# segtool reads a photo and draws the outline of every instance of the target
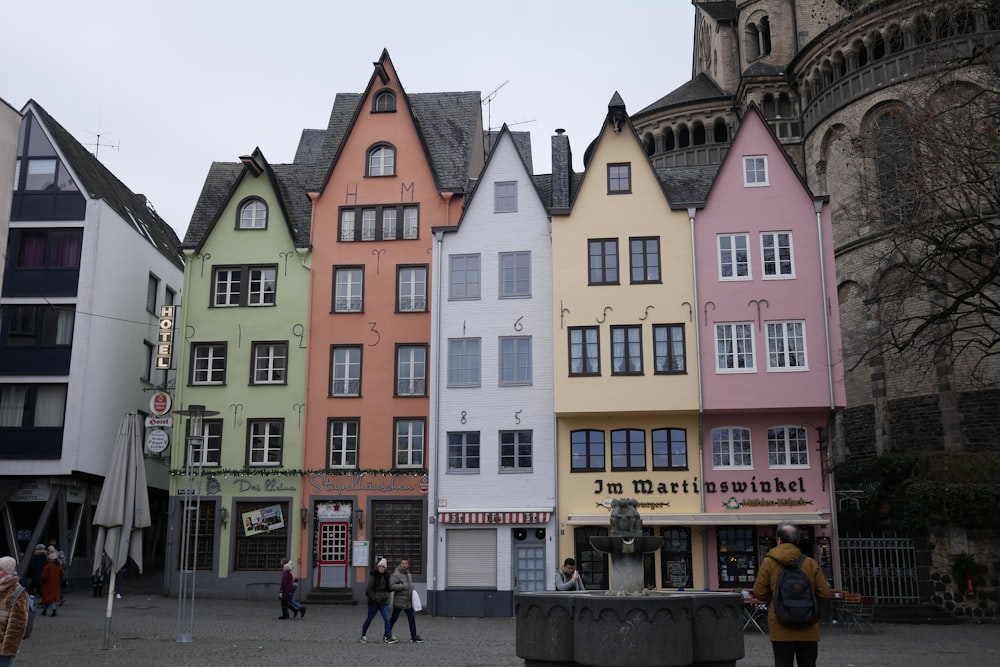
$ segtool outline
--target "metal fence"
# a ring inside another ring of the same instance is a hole
[[[910,538],[891,536],[871,537],[840,537],[840,551],[842,583],[844,590],[877,597],[879,604],[916,604],[921,602],[918,592],[917,570],[914,541]]]

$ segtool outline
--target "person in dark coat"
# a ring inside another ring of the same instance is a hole
[[[393,592],[393,610],[390,621],[390,630],[394,625],[401,612],[405,611],[408,620],[412,643],[424,643],[423,639],[417,634],[414,611],[412,607],[413,584],[412,577],[408,569],[409,563],[408,559],[401,559],[400,563],[390,578],[390,588]]]
[[[376,614],[381,614],[384,622],[383,642],[388,643],[395,643],[399,640],[392,636],[389,607],[390,581],[390,576],[387,571],[387,560],[383,557],[377,563],[375,572],[371,574],[365,591],[368,608],[367,617],[363,625],[361,643],[367,643],[367,631]]]
[[[775,667],[792,667],[797,661],[798,667],[815,667],[818,655],[818,643],[820,638],[819,621],[800,627],[782,625],[776,618],[774,606],[768,604],[768,628],[773,651]],[[773,599],[778,585],[779,576],[785,567],[796,562],[801,554],[798,544],[800,534],[794,525],[781,524],[776,529],[776,546],[769,550],[760,566],[753,590],[754,597],[767,603]],[[827,581],[817,562],[812,557],[806,557],[800,567],[810,580],[817,599],[824,600],[830,598],[830,589]]]
[[[289,603],[294,593],[294,576],[292,573],[293,566],[289,559],[282,559],[282,575],[279,596],[281,603],[282,615],[278,617],[280,621],[290,619],[289,612]]]
[[[26,582],[23,583],[28,590],[30,594],[39,595],[41,588],[41,578],[42,572],[47,561],[46,556],[46,547],[42,544],[38,544],[29,560],[25,573],[25,578]]]
[[[41,615],[45,616],[50,609],[52,617],[56,617],[58,607],[62,600],[62,589],[64,574],[64,569],[61,563],[57,552],[51,546],[47,551],[47,562],[43,569],[41,577],[43,610]]]

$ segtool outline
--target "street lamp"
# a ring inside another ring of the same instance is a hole
[[[195,578],[197,567],[198,543],[198,527],[200,519],[201,484],[202,471],[207,445],[207,436],[204,426],[204,418],[219,415],[219,411],[207,410],[204,405],[191,405],[185,410],[175,410],[176,415],[188,418],[184,453],[186,461],[185,466],[186,483],[184,493],[181,545],[181,559],[178,604],[178,643],[189,643],[193,641]],[[197,451],[198,481],[194,483],[193,467],[196,450]],[[193,544],[190,536],[194,527]]]

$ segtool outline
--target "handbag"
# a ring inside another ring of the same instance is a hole
[[[416,612],[420,612],[423,608],[421,599],[417,591],[413,589],[412,593],[411,602],[412,609]]]

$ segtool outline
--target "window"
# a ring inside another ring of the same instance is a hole
[[[424,444],[425,422],[423,418],[406,418],[395,420],[395,466],[399,468],[419,468],[424,466]]]
[[[748,250],[749,238],[747,234],[718,235],[719,265],[719,275],[721,280],[749,279],[751,277]]]
[[[755,370],[754,358],[753,323],[727,323],[725,324],[716,324],[716,345],[717,371],[742,371],[746,372]]]
[[[653,470],[684,470],[688,469],[686,430],[673,428],[652,429],[652,464]]]
[[[593,239],[588,242],[589,252],[589,285],[612,284],[619,284],[618,263],[618,239]]]
[[[744,187],[751,187],[768,186],[767,161],[767,156],[744,156],[743,160],[744,172]]]
[[[252,360],[253,364],[250,381],[251,385],[272,384],[287,384],[288,346],[286,341],[280,342],[253,342]]]
[[[425,345],[399,345],[397,349],[396,396],[426,396],[426,363],[427,349]]]
[[[397,279],[398,291],[397,312],[427,312],[427,266],[423,266],[400,266],[397,270]]]
[[[143,342],[144,350],[143,364],[141,371],[140,380],[148,383],[150,380],[153,368],[153,362],[155,358],[153,342],[145,341]]]
[[[685,527],[661,527],[658,532],[663,539],[661,550],[661,588],[681,588],[690,589],[693,585],[693,561],[691,528]]]
[[[654,374],[686,373],[686,357],[685,348],[684,325],[680,324],[662,324],[653,326],[654,360]]]
[[[361,312],[363,308],[363,267],[336,267],[334,271],[334,303],[333,312],[341,313],[348,312]]]
[[[500,431],[499,435],[500,441],[500,472],[530,472],[532,468],[532,430],[516,430],[514,431]]]
[[[156,303],[159,286],[159,280],[154,274],[149,274],[147,284],[146,307],[147,313],[156,314]]]
[[[358,463],[359,419],[331,419],[328,423],[328,439],[329,443],[328,456],[328,468],[335,469],[357,469]]]
[[[618,429],[611,431],[612,449],[612,462],[611,467],[612,471],[646,470],[645,431],[638,429]]]
[[[449,353],[448,378],[448,387],[480,386],[481,360],[480,353],[481,347],[479,338],[465,338],[461,339],[449,339],[448,344]]]
[[[420,575],[422,571],[424,536],[423,528],[426,523],[425,511],[421,500],[372,500],[369,520],[371,527],[371,554],[381,554],[390,563],[398,563],[403,559],[407,559],[410,565],[409,570],[412,575]]]
[[[479,299],[481,294],[480,285],[480,255],[476,254],[468,255],[450,255],[449,260],[449,299]]]
[[[330,397],[355,397],[360,396],[361,368],[361,346],[331,346],[331,382]]]
[[[768,459],[769,467],[807,467],[809,463],[808,444],[806,429],[800,426],[777,426],[768,428]]]
[[[395,151],[393,147],[384,144],[376,146],[369,150],[368,154],[367,169],[366,176],[391,176],[395,175]]]
[[[175,290],[169,287],[165,287],[165,292],[164,305],[169,306],[175,305],[176,295]]]
[[[568,331],[569,343],[569,372],[570,376],[589,375],[600,375],[599,350],[599,332],[598,327],[570,327]]]
[[[16,247],[16,258],[13,265],[19,269],[79,269],[82,250],[83,229],[27,229],[15,230],[11,229],[9,235],[9,246],[13,252]]]
[[[417,205],[387,204],[370,206],[341,208],[338,239],[342,242],[381,241],[404,239],[417,239],[419,235],[419,211]],[[361,224],[356,224],[360,218]]]
[[[531,254],[529,251],[515,252],[499,253],[499,298],[523,298],[531,296]]]
[[[190,384],[197,385],[221,385],[226,383],[226,355],[227,347],[225,343],[193,343],[192,348],[192,358]]]
[[[478,472],[480,467],[480,432],[448,432],[448,471]]]
[[[374,99],[373,112],[377,113],[394,112],[396,109],[396,98],[394,93],[388,90],[378,91]]]
[[[718,571],[720,586],[748,588],[753,586],[759,565],[755,551],[755,530],[751,527],[738,527],[718,526],[717,533]]]
[[[763,278],[783,278],[794,277],[792,250],[791,232],[766,232],[761,234]]]
[[[517,181],[510,182],[498,182],[494,184],[494,213],[517,212]]]
[[[631,193],[630,163],[618,163],[616,164],[608,164],[608,194],[619,193]]]
[[[261,199],[253,198],[244,203],[240,209],[238,225],[238,229],[265,229],[267,226],[267,206]]]
[[[66,398],[66,384],[1,384],[0,389],[0,427],[11,428],[63,428],[64,418]]]
[[[194,466],[219,466],[221,462],[221,452],[223,423],[223,419],[204,419],[203,424],[203,438],[197,442],[191,439],[190,430],[190,420],[187,420],[186,435],[187,450],[189,463]]]
[[[271,500],[253,502],[237,502],[235,508],[235,515],[240,522],[246,516],[250,516],[250,523],[244,525],[243,529],[234,531],[236,535],[233,548],[234,570],[241,571],[257,570],[272,571],[280,566],[280,559],[290,553],[290,540],[292,518],[289,512],[289,503]]]
[[[635,325],[627,326],[611,326],[612,359],[612,375],[640,375],[643,371],[641,341],[641,326]]]
[[[630,238],[631,275],[632,284],[651,283],[661,283],[659,238],[654,237],[650,238]]]
[[[190,519],[186,526],[182,518],[178,533],[183,533],[186,527],[188,545],[197,545],[196,552],[193,547],[184,554],[181,549],[178,556],[179,569],[189,571],[194,569],[201,570],[213,570],[214,564],[216,501],[212,500],[203,501],[196,503],[191,499],[190,509],[187,513]],[[275,569],[272,563],[267,569]]]
[[[64,347],[72,344],[75,318],[75,305],[7,305],[0,308],[0,340],[4,341],[7,347]]]
[[[282,458],[283,434],[283,419],[268,419],[266,420],[248,420],[248,430],[249,442],[247,456],[247,466],[280,466]]]
[[[213,307],[262,306],[275,306],[277,267],[273,266],[238,266],[236,267],[222,267],[214,269],[213,294]]]
[[[530,385],[532,381],[532,340],[530,336],[520,336],[518,337],[503,337],[499,338],[500,368],[499,384],[503,386],[508,385]]]
[[[605,471],[605,432],[600,430],[578,430],[571,432],[571,470],[575,472],[600,471]]]
[[[712,429],[712,462],[713,468],[752,468],[750,430],[746,428],[732,427],[724,427]]]
[[[804,321],[789,321],[787,322],[766,322],[768,349],[768,370],[806,370],[806,360],[804,330]]]

